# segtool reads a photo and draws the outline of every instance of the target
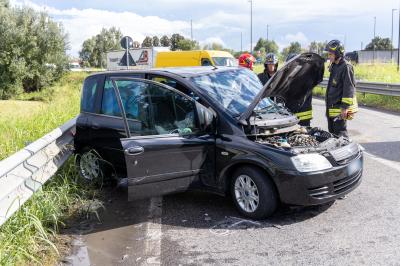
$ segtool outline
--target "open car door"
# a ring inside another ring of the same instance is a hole
[[[201,173],[214,174],[215,136],[206,132],[207,121],[211,121],[210,111],[186,95],[173,88],[157,82],[142,79],[122,77],[111,77],[112,82],[124,122],[127,137],[120,140],[123,148],[127,171],[128,185],[128,200],[151,197],[186,190],[196,181]]]

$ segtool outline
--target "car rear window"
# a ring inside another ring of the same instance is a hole
[[[101,80],[102,80],[100,76],[92,76],[94,77],[89,77],[85,79],[82,92],[81,103],[81,111],[84,112],[95,112],[95,105],[96,93],[100,85]]]

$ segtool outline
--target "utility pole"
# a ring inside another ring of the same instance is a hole
[[[372,42],[373,44],[373,64],[375,61],[375,42],[374,42],[376,34],[376,15],[374,18],[374,33]]]
[[[363,50],[363,42],[361,40],[361,50]]]
[[[269,39],[269,26],[267,23],[267,42]]]
[[[193,33],[192,20],[190,20],[191,30],[191,41],[193,41]]]
[[[393,63],[393,19],[394,11],[398,10],[396,9],[392,9],[392,17],[391,32],[391,47],[392,45],[391,50],[391,63]]]
[[[253,0],[248,0],[250,4],[250,51],[251,55],[253,51],[252,42],[252,14],[253,4]]]
[[[397,70],[399,73],[400,57],[400,12],[398,12],[399,14],[399,28],[398,41],[397,56]],[[400,0],[399,2],[399,11],[400,9]]]

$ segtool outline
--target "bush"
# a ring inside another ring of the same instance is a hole
[[[37,12],[29,8],[11,8],[0,5],[0,81],[0,99],[7,99],[24,91],[26,92],[37,91],[44,87],[49,85],[60,78],[64,72],[68,63],[68,59],[66,55],[67,43],[67,37],[60,25],[50,19],[47,14]]]

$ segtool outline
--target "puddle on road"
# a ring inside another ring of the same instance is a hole
[[[72,244],[72,250],[73,250],[72,254],[65,258],[63,260],[61,265],[65,265],[84,266],[91,266],[88,250],[81,237],[80,237],[76,239],[75,239]]]

